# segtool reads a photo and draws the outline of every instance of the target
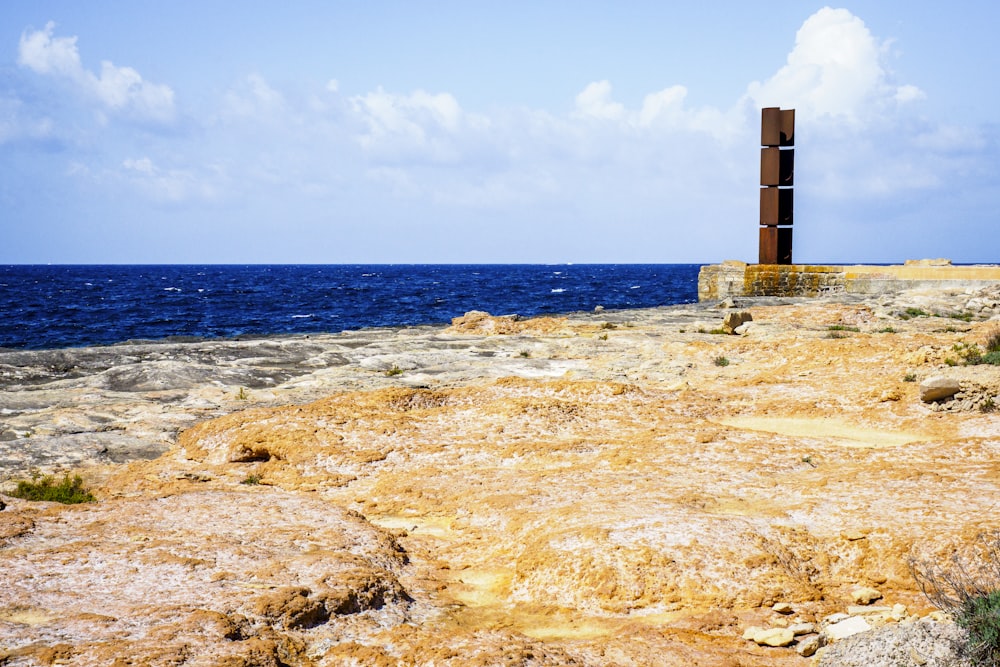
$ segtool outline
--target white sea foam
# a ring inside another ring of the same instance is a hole
[[[292,319],[305,318],[311,318],[315,316],[312,314],[297,314],[291,316]]]
[[[551,293],[562,293],[566,291],[566,289],[562,288],[555,288],[550,290]]]

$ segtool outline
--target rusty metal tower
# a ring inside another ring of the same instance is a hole
[[[794,140],[795,109],[762,108],[761,137],[760,222],[759,264],[792,264],[793,185],[794,175]]]

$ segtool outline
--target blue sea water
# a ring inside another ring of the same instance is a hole
[[[332,332],[375,327],[446,323],[470,310],[527,316],[591,310],[599,304],[608,309],[652,307],[697,301],[698,265],[573,265],[172,265],[0,266],[0,348],[38,349],[113,344],[129,340],[180,337],[225,337]]]

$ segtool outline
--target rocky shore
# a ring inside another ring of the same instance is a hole
[[[136,341],[108,347],[41,351],[0,351],[0,493],[31,475],[80,473],[99,502],[67,507],[0,496],[0,665],[694,665],[960,665],[961,633],[925,602],[907,568],[908,557],[942,561],[998,525],[994,515],[1000,490],[1000,366],[964,364],[1000,325],[1000,286],[963,292],[913,291],[871,298],[755,299],[530,319],[469,313],[451,325],[239,340]],[[855,632],[829,630],[850,619]]]

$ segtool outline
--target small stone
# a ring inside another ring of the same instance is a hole
[[[841,535],[845,540],[852,541],[856,541],[861,540],[867,538],[867,532],[857,529],[849,529],[842,532]]]
[[[871,630],[871,626],[863,617],[857,616],[851,616],[846,619],[828,626],[824,631],[825,636],[831,641],[838,641],[850,636]]]
[[[762,630],[754,634],[752,638],[754,642],[761,646],[782,647],[790,645],[794,642],[794,635],[790,629],[786,628],[771,628]]]
[[[821,646],[821,639],[819,635],[815,635],[801,640],[796,646],[796,652],[803,657],[812,657]]]
[[[895,604],[892,608],[891,615],[895,620],[900,621],[904,620],[908,616],[908,611],[905,605],[901,604]]]
[[[854,590],[851,594],[851,597],[855,604],[862,605],[868,605],[877,600],[882,598],[882,594],[874,588],[867,587],[863,587]]]
[[[823,623],[827,625],[832,625],[843,621],[851,617],[847,614],[842,612],[838,612],[828,616],[823,619]]]
[[[796,637],[803,635],[812,634],[816,632],[816,626],[812,623],[796,623],[789,626],[790,629]]]
[[[733,311],[727,313],[724,317],[722,327],[723,331],[728,334],[734,334],[736,328],[745,323],[752,321],[752,316],[750,312],[746,311]]]
[[[727,297],[726,299],[719,303],[718,308],[723,309],[731,309],[736,307],[735,301],[731,297]]]
[[[901,400],[901,394],[897,391],[893,389],[889,389],[882,391],[879,397],[879,402],[893,402]]]
[[[772,610],[780,614],[791,614],[794,610],[791,604],[786,602],[778,602],[773,605]]]
[[[868,606],[852,605],[847,607],[847,613],[853,616],[856,615],[868,615],[868,616],[881,614],[888,615],[892,614],[892,608],[887,606]]]
[[[763,632],[764,628],[757,626],[751,626],[746,628],[741,638],[745,640],[753,641],[754,636],[758,633]]]
[[[921,400],[926,403],[931,403],[952,397],[961,390],[959,380],[940,375],[936,375],[928,378],[921,382],[919,387]]]

